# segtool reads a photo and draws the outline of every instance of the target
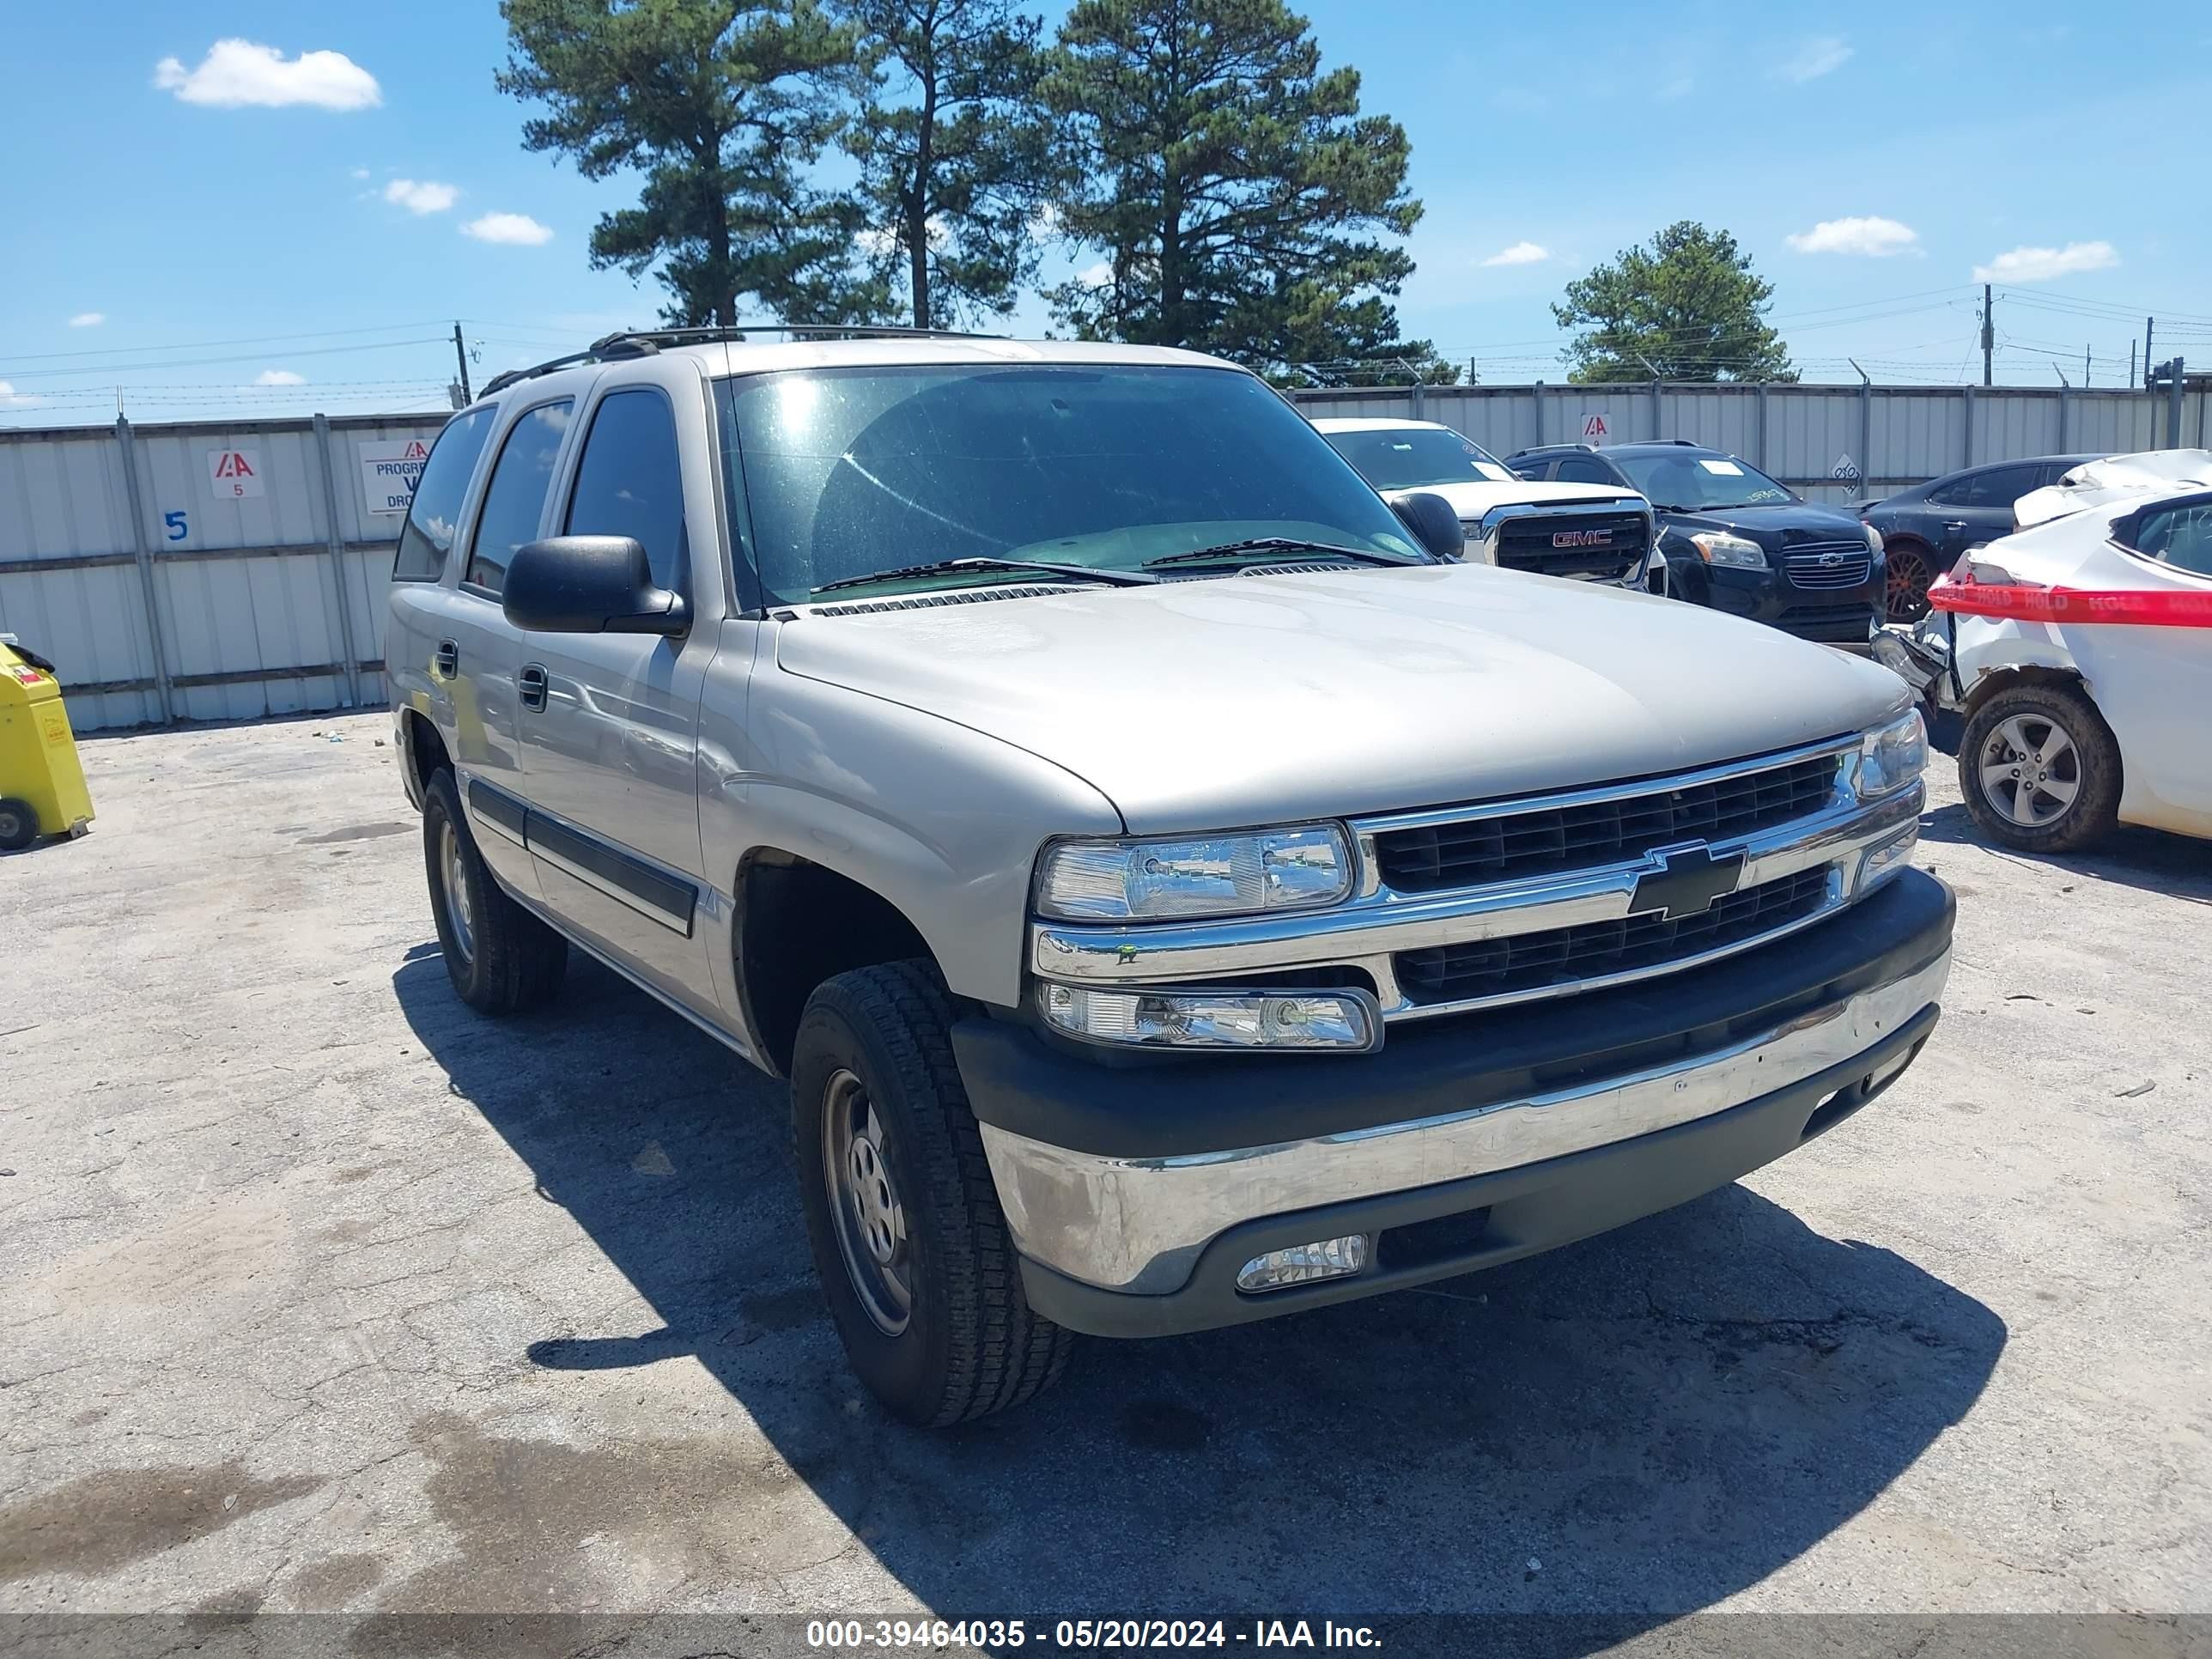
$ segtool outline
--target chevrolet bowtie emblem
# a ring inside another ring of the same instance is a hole
[[[1662,867],[1642,877],[1635,888],[1630,908],[1631,915],[1658,911],[1668,921],[1697,915],[1707,910],[1715,899],[1736,890],[1745,860],[1741,853],[1715,860],[1705,844],[1698,842],[1656,851]]]

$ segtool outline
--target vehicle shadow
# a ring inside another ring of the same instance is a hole
[[[1921,821],[1922,842],[1978,846],[2005,860],[2124,885],[2197,904],[2212,905],[2212,857],[2201,840],[2154,830],[2131,826],[2120,827],[2087,852],[2064,854],[2030,853],[1997,845],[1977,827],[1963,804],[1954,802],[1925,813]]]
[[[1857,1513],[1974,1405],[2008,1338],[1994,1312],[1884,1248],[1826,1237],[1741,1186],[1583,1245],[1433,1289],[1175,1340],[1085,1344],[1066,1382],[1025,1409],[945,1433],[915,1431],[887,1419],[851,1379],[813,1278],[796,1198],[785,1092],[602,969],[580,957],[556,1007],[514,1022],[483,1022],[457,1001],[434,945],[419,947],[393,975],[400,1006],[428,1054],[654,1310],[652,1330],[548,1330],[526,1355],[543,1368],[603,1370],[692,1355],[766,1435],[800,1482],[915,1596],[943,1616],[1281,1613],[1393,1620],[1431,1612],[1571,1613],[1606,1621],[1575,1649],[1600,1646],[1759,1583]],[[532,1522],[501,1548],[548,1551],[546,1585],[563,1583],[555,1497],[532,1492]],[[640,1505],[665,1510],[676,1452],[636,1449]],[[593,1474],[592,1527],[624,1508],[619,1462]]]

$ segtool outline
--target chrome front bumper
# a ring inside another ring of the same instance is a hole
[[[1207,1244],[1229,1229],[1266,1218],[1521,1168],[1690,1124],[1814,1078],[1879,1048],[1940,1000],[1951,964],[1948,944],[1936,958],[1835,1003],[1674,1063],[1449,1114],[1268,1145],[1167,1158],[1111,1157],[1067,1150],[984,1121],[982,1141],[1014,1241],[1023,1256],[1083,1285],[1135,1297],[1166,1297],[1184,1286]],[[1910,1052],[1872,1064],[1877,1083],[1903,1068]]]

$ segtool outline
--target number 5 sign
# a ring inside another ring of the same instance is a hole
[[[218,500],[260,497],[265,493],[258,451],[222,450],[207,452],[211,494]]]

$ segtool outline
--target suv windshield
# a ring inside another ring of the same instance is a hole
[[[1341,545],[1419,564],[1428,562],[1402,523],[1294,410],[1254,377],[1231,369],[1119,365],[960,366],[836,368],[737,377],[716,383],[733,499],[750,509],[745,543],[769,603],[799,601],[830,582],[956,558],[1017,558],[1133,571],[1151,559],[1234,541],[1279,537]],[[1024,580],[1023,572],[985,569],[901,580],[913,586]]]
[[[1454,432],[1416,428],[1373,429],[1323,433],[1328,443],[1378,490],[1392,490],[1474,481],[1512,483],[1516,477],[1495,458],[1472,441]]]
[[[1796,500],[1793,492],[1742,461],[1723,455],[1686,450],[1679,454],[1610,457],[1635,488],[1658,508],[1692,512],[1780,503]]]

